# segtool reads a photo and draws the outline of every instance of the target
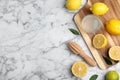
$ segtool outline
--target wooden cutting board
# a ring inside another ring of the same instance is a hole
[[[108,51],[111,46],[118,45],[120,46],[120,36],[118,36],[112,35],[107,32],[106,33],[105,26],[105,25],[101,27],[99,31],[95,33],[87,33],[82,30],[81,25],[81,20],[82,20],[84,16],[91,14],[92,14],[89,10],[90,7],[93,3],[98,2],[103,2],[109,7],[109,11],[104,15],[103,16],[99,16],[99,17],[102,21],[104,25],[105,23],[105,22],[109,20],[114,18],[115,19],[120,19],[120,0],[88,0],[88,1],[84,7],[85,8],[83,8],[74,16],[74,20],[83,38],[92,54],[98,65],[101,69],[106,69],[110,67],[111,66],[115,65],[117,62],[110,59],[108,55]],[[101,33],[103,34],[107,37],[108,41],[108,46],[106,48],[102,49],[99,50],[94,48],[92,45],[92,39],[95,34],[99,34],[97,33]],[[109,65],[105,62],[104,57],[105,57],[109,58],[112,62],[112,65]]]

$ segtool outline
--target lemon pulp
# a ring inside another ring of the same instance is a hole
[[[103,34],[96,34],[93,38],[93,46],[98,49],[105,48],[106,47],[108,42],[107,41],[106,35],[105,37]]]
[[[114,60],[120,60],[120,47],[118,46],[112,46],[109,50],[109,57]]]
[[[88,70],[88,67],[86,63],[84,62],[75,62],[72,66],[71,70],[72,70],[73,75],[77,77],[83,77],[87,74]]]

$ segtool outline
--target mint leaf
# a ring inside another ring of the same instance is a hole
[[[96,80],[98,76],[99,75],[95,74],[91,76],[89,80]]]
[[[112,65],[112,63],[110,59],[106,57],[103,57],[105,61],[108,65]]]
[[[70,28],[68,29],[75,35],[79,35],[79,32],[77,30]]]

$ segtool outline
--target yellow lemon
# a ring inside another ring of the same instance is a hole
[[[114,60],[120,60],[120,46],[114,46],[110,48],[109,51],[109,57]]]
[[[119,80],[119,74],[115,71],[109,71],[106,75],[106,80]]]
[[[120,20],[114,19],[112,19],[107,22],[106,23],[106,29],[110,34],[119,35],[120,35]]]
[[[72,69],[71,69],[74,76],[78,77],[81,78],[79,77],[83,77],[87,74],[88,70],[88,67],[86,63],[84,62],[76,62],[72,65]]]
[[[106,36],[105,36],[102,34],[96,34],[93,38],[93,46],[98,49],[105,48],[106,47],[108,42]]]
[[[93,4],[90,8],[90,10],[93,14],[98,15],[102,15],[108,12],[109,9],[107,5],[101,2],[97,2]]]
[[[75,10],[79,9],[82,4],[82,0],[67,0],[66,3],[66,8],[70,10]]]

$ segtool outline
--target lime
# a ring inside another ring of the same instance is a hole
[[[82,0],[67,0],[66,3],[66,8],[69,10],[75,10],[79,9],[82,4]]]
[[[106,80],[119,80],[119,74],[115,71],[109,71],[106,75]]]
[[[93,4],[90,8],[90,10],[93,14],[98,15],[102,15],[106,13],[107,13],[107,12],[109,9],[106,4],[105,4],[101,2],[97,2]]]

